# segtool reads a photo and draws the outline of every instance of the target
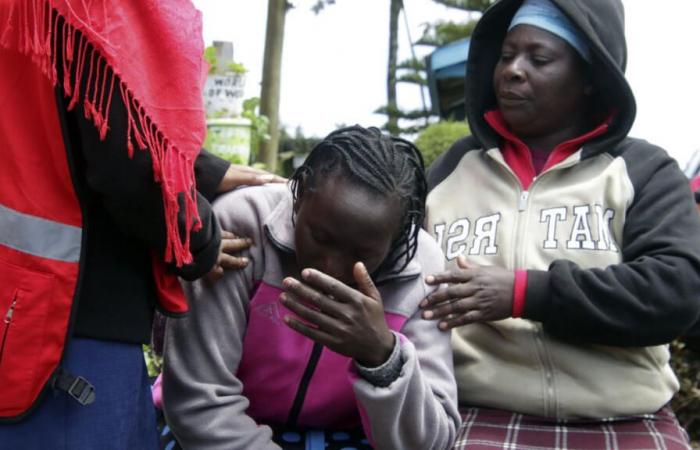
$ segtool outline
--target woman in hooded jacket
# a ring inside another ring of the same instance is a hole
[[[669,365],[668,342],[687,331],[700,315],[696,293],[700,290],[700,224],[687,181],[673,159],[660,147],[627,136],[635,117],[635,99],[624,75],[626,56],[623,7],[619,0],[500,0],[484,13],[472,36],[466,79],[466,113],[473,135],[458,141],[430,167],[426,225],[446,254],[449,270],[426,277],[429,284],[447,283],[422,301],[423,316],[442,329],[454,329],[452,341],[463,422],[455,448],[662,448],[688,448],[687,437],[667,404],[680,385]]]

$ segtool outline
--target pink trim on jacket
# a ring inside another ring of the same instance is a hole
[[[262,282],[251,299],[248,315],[248,324],[243,345],[243,351],[237,374],[244,386],[243,395],[251,402],[247,413],[259,423],[286,423],[314,345],[312,341],[289,328],[283,321],[284,315],[295,315],[280,303],[279,296],[284,290]],[[341,428],[357,426],[361,423],[358,405],[348,375],[351,371],[351,359],[324,348],[311,378],[297,422],[298,426],[329,427]],[[406,322],[407,317],[391,313],[384,313],[390,329],[398,332]],[[365,432],[369,432],[369,428],[365,427]]]
[[[700,190],[700,175],[697,176],[691,180],[690,185],[692,191],[695,192],[699,190]]]

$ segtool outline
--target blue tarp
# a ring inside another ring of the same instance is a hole
[[[466,38],[435,49],[426,59],[428,85],[434,112],[442,118],[450,118],[461,121],[464,117],[464,80],[466,73],[466,63],[469,51],[470,39]]]
[[[430,56],[430,68],[436,78],[439,79],[454,77],[464,77],[466,72],[466,63],[469,50],[470,39],[463,39],[438,48],[433,51]]]

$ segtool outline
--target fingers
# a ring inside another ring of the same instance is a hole
[[[214,269],[217,269],[216,273],[212,276],[220,278],[224,269],[241,269],[246,267],[249,262],[249,258],[242,256],[236,256],[235,254],[247,249],[251,246],[253,242],[250,238],[246,238],[238,237],[234,234],[228,231],[221,231],[221,239],[220,252],[217,260],[217,264]]]
[[[463,255],[459,255],[456,260],[457,264],[457,268],[442,272],[437,274],[433,274],[426,277],[426,284],[433,285],[444,283],[455,283],[468,281],[474,276],[470,271],[471,269],[475,269],[479,267],[478,265],[470,263]]]
[[[471,311],[464,314],[451,317],[438,323],[439,328],[444,331],[479,321],[478,315],[478,311]]]
[[[446,283],[463,283],[473,279],[473,267],[465,268],[461,268],[456,268],[446,271],[430,275],[428,275],[425,279],[426,284],[431,285],[436,285]]]
[[[459,326],[471,323],[485,320],[484,314],[473,298],[452,298],[442,303],[433,309],[422,312],[422,318],[429,320],[438,320],[438,327],[442,330],[447,330]]]
[[[246,249],[250,248],[253,242],[250,238],[237,237],[231,233],[226,232],[231,237],[222,235],[221,244],[221,251],[229,254],[236,253],[240,252]]]
[[[223,274],[223,270],[232,269],[242,269],[248,266],[249,260],[247,257],[237,257],[230,255],[222,253],[219,257],[217,261],[217,267],[221,268],[222,276]]]
[[[431,309],[427,309],[422,313],[422,317],[429,320],[434,319],[438,320],[449,316],[463,312],[459,304],[462,299],[458,298],[451,298],[442,302],[436,306]]]
[[[477,289],[475,286],[467,283],[462,284],[452,284],[436,290],[426,297],[420,304],[421,308],[430,309],[436,309],[440,304],[466,297],[470,297],[476,293]]]
[[[285,178],[279,176],[263,170],[243,165],[232,165],[233,169],[235,172],[233,175],[236,181],[235,186],[246,185],[260,185],[270,183],[283,183],[287,181]]]
[[[457,258],[457,266],[463,269],[470,269],[475,267],[477,266],[473,265],[467,261],[466,257],[462,256],[464,255],[459,255]]]
[[[360,292],[373,299],[381,302],[381,297],[372,279],[365,266],[362,262],[357,262],[353,268],[353,272],[354,278],[357,283]]]
[[[222,278],[224,273],[224,269],[220,266],[217,263],[210,271],[205,277],[208,282],[213,283],[217,281]]]
[[[297,297],[292,294],[284,292],[280,296],[280,300],[282,304],[306,322],[315,328],[323,330],[333,329],[332,322],[332,318],[327,315],[322,311],[316,310],[306,305]]]
[[[280,295],[280,300],[285,307],[296,314],[298,318],[286,314],[283,319],[286,324],[292,329],[320,344],[330,347],[335,343],[335,336],[336,332],[339,328],[333,317],[325,314],[326,310],[316,310],[306,305],[300,301],[298,297],[290,293],[286,292]],[[326,298],[326,301],[321,303],[325,306],[333,305],[333,300]]]
[[[228,191],[244,185],[260,185],[268,183],[283,183],[288,181],[284,178],[260,169],[255,168],[243,165],[236,165],[232,164],[228,168],[217,189],[219,193]]]
[[[291,316],[285,316],[283,320],[290,328],[318,343],[327,346],[332,343],[332,336],[320,329],[310,326]]]
[[[241,176],[240,181],[237,185],[247,185],[251,186],[260,185],[271,183],[284,183],[288,180],[282,177],[272,174],[246,174]]]
[[[332,296],[336,300],[342,302],[359,301],[362,293],[350,287],[338,280],[324,273],[314,269],[303,269],[301,274],[304,282],[315,289]]]
[[[340,316],[339,305],[335,299],[293,278],[289,277],[283,280],[283,285],[287,293],[286,300],[298,302],[298,299],[303,299],[311,304],[319,310],[331,316],[335,317]],[[283,301],[286,307],[288,305]]]
[[[454,284],[437,289],[423,300],[420,305],[423,310],[422,317],[426,319],[439,321],[439,327],[444,330],[473,322],[482,322],[500,320],[510,317],[512,313],[514,279],[515,275],[513,271],[497,267],[486,267],[471,265],[462,260],[457,263],[464,268],[457,269],[471,277],[470,281]]]

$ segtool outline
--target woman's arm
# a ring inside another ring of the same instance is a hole
[[[432,321],[422,320],[419,311],[415,311],[403,326],[399,334],[403,364],[399,376],[386,387],[378,387],[359,376],[354,377],[353,387],[358,400],[365,425],[369,425],[372,440],[376,448],[417,449],[429,449],[434,450],[451,448],[460,424],[460,417],[457,404],[457,389],[454,376],[450,332],[440,331]],[[432,273],[442,270],[445,258],[432,240],[422,233],[418,257],[424,273]],[[421,276],[414,281],[416,288],[411,290],[411,295],[417,298],[408,302],[416,304],[433,289],[424,284]]]
[[[253,285],[255,265],[250,263],[244,270],[228,271],[216,284],[201,280],[184,286],[190,302],[190,312],[186,318],[168,320],[164,355],[163,392],[164,410],[169,424],[183,447],[210,450],[279,449],[272,441],[272,433],[269,427],[259,425],[245,413],[250,401],[242,395],[243,385],[235,375],[242,357],[243,344],[247,321],[247,308]],[[239,231],[253,237],[256,241],[261,238],[258,227],[254,224],[257,220],[244,196],[232,192],[216,205],[222,228],[229,231]],[[233,214],[249,224],[234,223]],[[257,246],[249,250],[254,254],[260,250]]]
[[[562,260],[554,261],[547,271],[528,271],[526,296],[523,317],[543,322],[545,330],[561,337],[591,343],[621,346],[646,346],[666,343],[681,335],[695,323],[700,315],[700,238],[700,222],[686,179],[673,160],[659,149],[646,144],[637,146],[626,152],[627,169],[634,188],[634,199],[627,211],[620,250],[624,259],[621,263],[602,268],[585,269],[571,262]]]

